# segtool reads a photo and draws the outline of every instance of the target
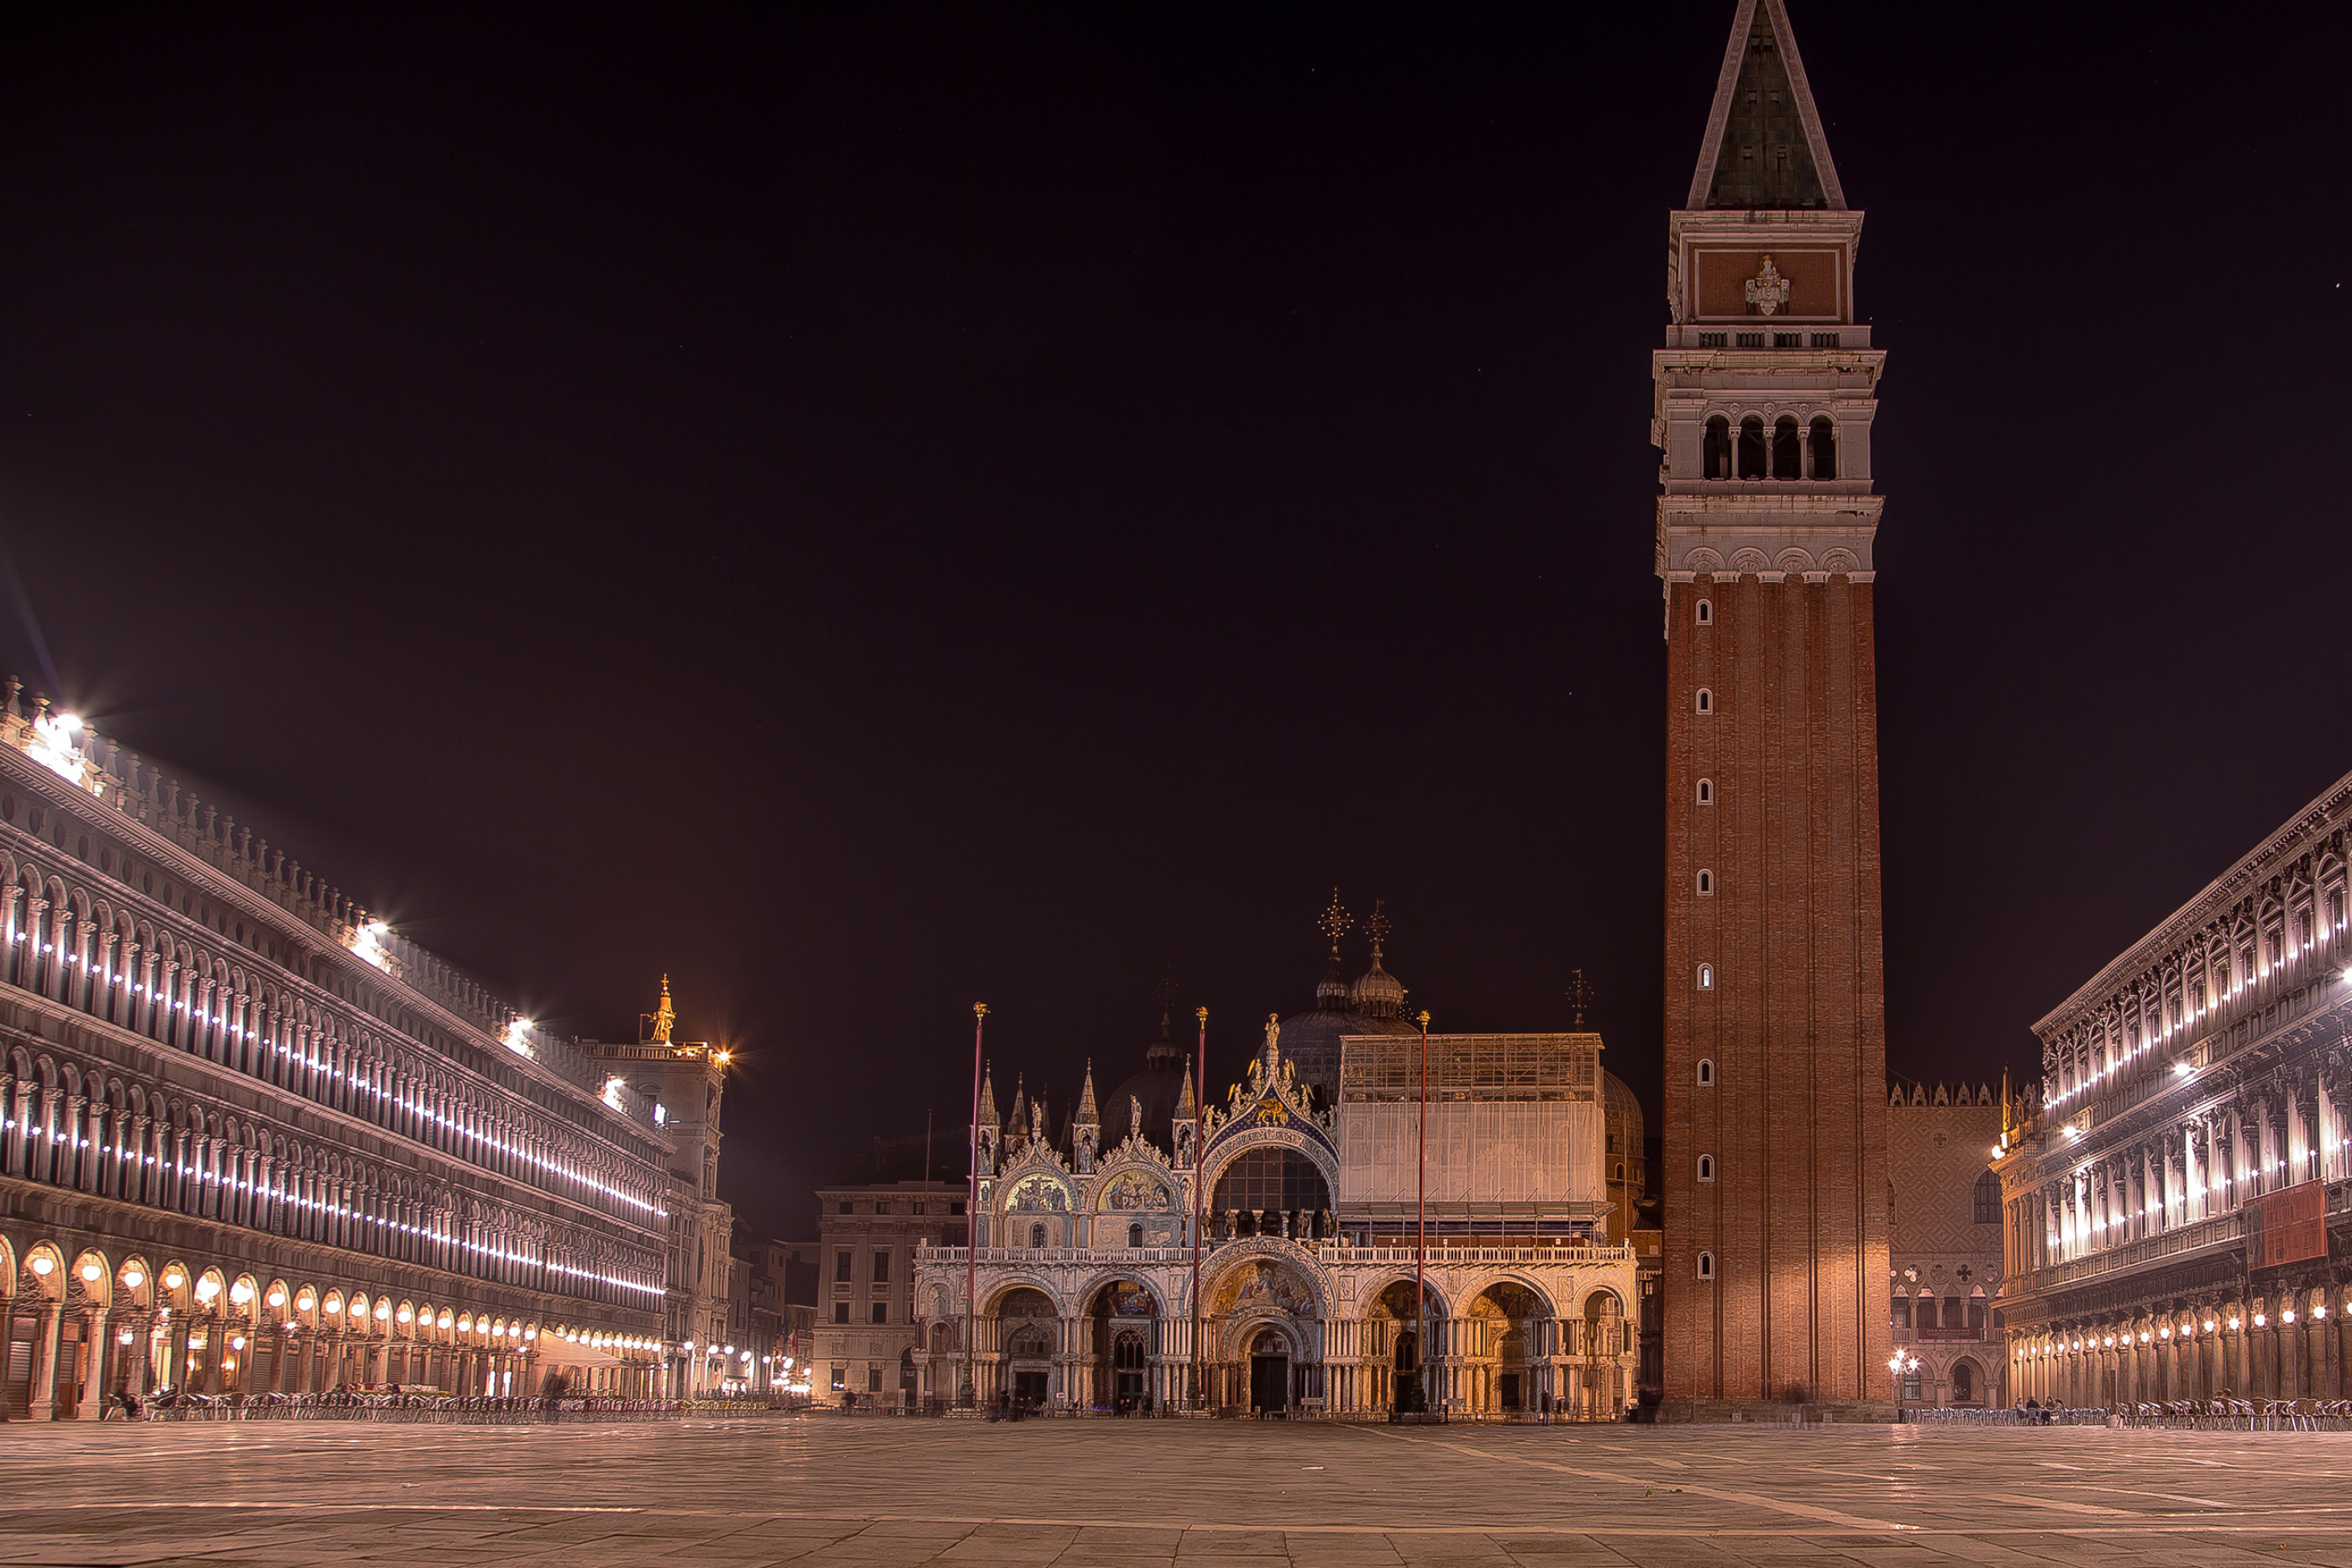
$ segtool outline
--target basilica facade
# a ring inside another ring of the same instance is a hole
[[[1597,1034],[1423,1035],[1374,946],[1371,968],[1351,984],[1341,978],[1336,946],[1315,1009],[1268,1023],[1244,1076],[1209,1104],[1199,1067],[1164,1026],[1137,1074],[1098,1097],[1091,1071],[1059,1134],[1020,1092],[1001,1118],[990,1073],[980,1108],[972,1247],[928,1247],[917,1252],[918,1377],[930,1405],[1022,1403],[1074,1412],[1205,1410],[1367,1418],[1402,1409],[1494,1417],[1612,1419],[1633,1396],[1636,1270],[1631,1248],[1609,1242],[1608,1090]]]

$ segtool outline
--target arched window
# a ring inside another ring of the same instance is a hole
[[[1697,690],[1696,696],[1696,711],[1701,715],[1711,715],[1714,710],[1714,701],[1710,689],[1702,687]]]
[[[1739,429],[1738,451],[1738,476],[1742,479],[1763,479],[1767,473],[1767,442],[1765,429],[1760,416],[1749,415],[1743,419]]]
[[[1046,1245],[1046,1226],[1042,1222],[1033,1223],[1030,1231],[1030,1244],[1033,1249],[1044,1249]]]
[[[1697,988],[1702,990],[1710,990],[1714,988],[1715,975],[1711,965],[1703,964],[1698,967],[1697,975]]]
[[[1728,419],[1721,414],[1710,417],[1706,424],[1704,444],[1704,478],[1723,479],[1732,476],[1732,443]]]
[[[1700,779],[1696,785],[1696,803],[1701,806],[1709,806],[1713,804],[1714,789],[1711,779]]]
[[[1702,869],[1696,874],[1696,893],[1700,897],[1712,896],[1714,892],[1714,883],[1711,870]]]
[[[1715,1162],[1710,1155],[1701,1155],[1697,1160],[1697,1180],[1702,1183],[1712,1183],[1715,1179]]]
[[[1990,1170],[1980,1175],[1974,1186],[1974,1222],[1978,1224],[1998,1224],[2000,1220],[2001,1197],[1999,1178]]]
[[[1711,1059],[1701,1058],[1696,1065],[1696,1082],[1698,1086],[1703,1088],[1713,1087],[1716,1081],[1716,1067]]]
[[[1138,1223],[1131,1223],[1128,1228],[1128,1246],[1131,1249],[1140,1249],[1143,1244],[1143,1228]]]
[[[1281,1232],[1280,1215],[1298,1213],[1302,1226],[1332,1207],[1328,1188],[1319,1168],[1304,1155],[1291,1149],[1260,1148],[1239,1155],[1218,1178],[1209,1207],[1215,1212],[1239,1211],[1245,1225],[1254,1212],[1265,1217],[1260,1222],[1268,1231]]]
[[[1773,478],[1782,480],[1794,480],[1801,477],[1801,445],[1798,423],[1792,415],[1781,415],[1775,423],[1772,456]]]
[[[1698,1254],[1697,1266],[1697,1278],[1702,1281],[1711,1282],[1715,1277],[1715,1260],[1711,1251],[1702,1251]]]
[[[1832,479],[1837,477],[1837,456],[1834,426],[1827,415],[1817,415],[1811,423],[1810,436],[1812,476],[1818,479]]]
[[[1714,619],[1711,600],[1703,598],[1696,601],[1695,612],[1696,624],[1703,626],[1711,626],[1714,622]]]

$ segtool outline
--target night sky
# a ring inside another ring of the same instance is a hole
[[[1140,1062],[1162,978],[1212,1012],[1212,1092],[1240,1070],[1265,1014],[1310,1007],[1327,898],[1391,915],[1389,964],[1444,1030],[1565,1028],[1570,971],[1585,970],[1611,1066],[1656,1104],[1661,1002],[1664,671],[1647,357],[1664,322],[1665,216],[1687,190],[1732,9],[1717,4],[1620,6],[457,9],[14,6],[0,20],[0,531],[14,564],[5,662],[562,1033],[627,1038],[668,970],[687,1035],[734,1045],[723,1191],[770,1232],[806,1232],[814,1182],[856,1176],[870,1138],[940,1128],[943,1167],[961,1152],[974,999],[986,999],[1001,1099],[1022,1070],[1066,1110],[1089,1055],[1105,1090]],[[2347,237],[2342,173],[2346,7],[2257,7],[2176,26],[2148,5],[1977,9],[1795,2],[1792,19],[1847,193],[1866,213],[1858,294],[1890,360],[1875,432],[1887,1010],[1892,1070],[1931,1082],[2032,1067],[2031,1023],[2347,768]]]

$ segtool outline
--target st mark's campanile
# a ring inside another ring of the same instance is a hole
[[[1862,1416],[1891,1410],[1885,1051],[1875,716],[1873,542],[1882,504],[1871,480],[1871,426],[1884,360],[1853,305],[1861,213],[1847,206],[1781,0],[1739,0],[1691,188],[1669,223],[1670,326],[1654,361],[1654,443],[1663,451],[1655,564],[1664,585],[1668,720],[1664,1131],[1664,1417],[1708,1420],[1797,1400]]]

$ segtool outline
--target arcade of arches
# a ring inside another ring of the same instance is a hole
[[[1390,1276],[1371,1289],[1360,1311],[1328,1316],[1310,1254],[1262,1243],[1263,1249],[1219,1265],[1202,1284],[1208,1309],[1196,1381],[1189,1317],[1167,1310],[1146,1278],[1119,1275],[1065,1293],[1045,1279],[1012,1285],[982,1302],[971,1365],[976,1399],[985,1407],[1015,1399],[1030,1406],[1143,1414],[1192,1405],[1222,1412],[1378,1417],[1398,1409],[1430,1407],[1489,1418],[1613,1419],[1628,1397],[1632,1344],[1622,1296],[1604,1285],[1585,1290],[1568,1315],[1558,1314],[1542,1293],[1517,1280],[1491,1278],[1455,1292],[1431,1281],[1425,1321],[1416,1318],[1412,1279]],[[931,1369],[930,1389],[953,1388],[963,1365],[961,1321],[937,1318],[926,1326],[921,1361]],[[1418,1349],[1424,1324],[1431,1353],[1424,1369]]]
[[[491,1308],[426,1288],[458,1284],[453,1280],[419,1281],[415,1291],[258,1274],[235,1262],[110,1256],[102,1249],[48,1237],[26,1240],[0,1234],[0,1415],[10,1420],[97,1419],[110,1397],[173,1388],[210,1395],[309,1394],[363,1384],[495,1397],[537,1396],[556,1377],[574,1395],[649,1398],[659,1392],[662,1347],[657,1338]]]

